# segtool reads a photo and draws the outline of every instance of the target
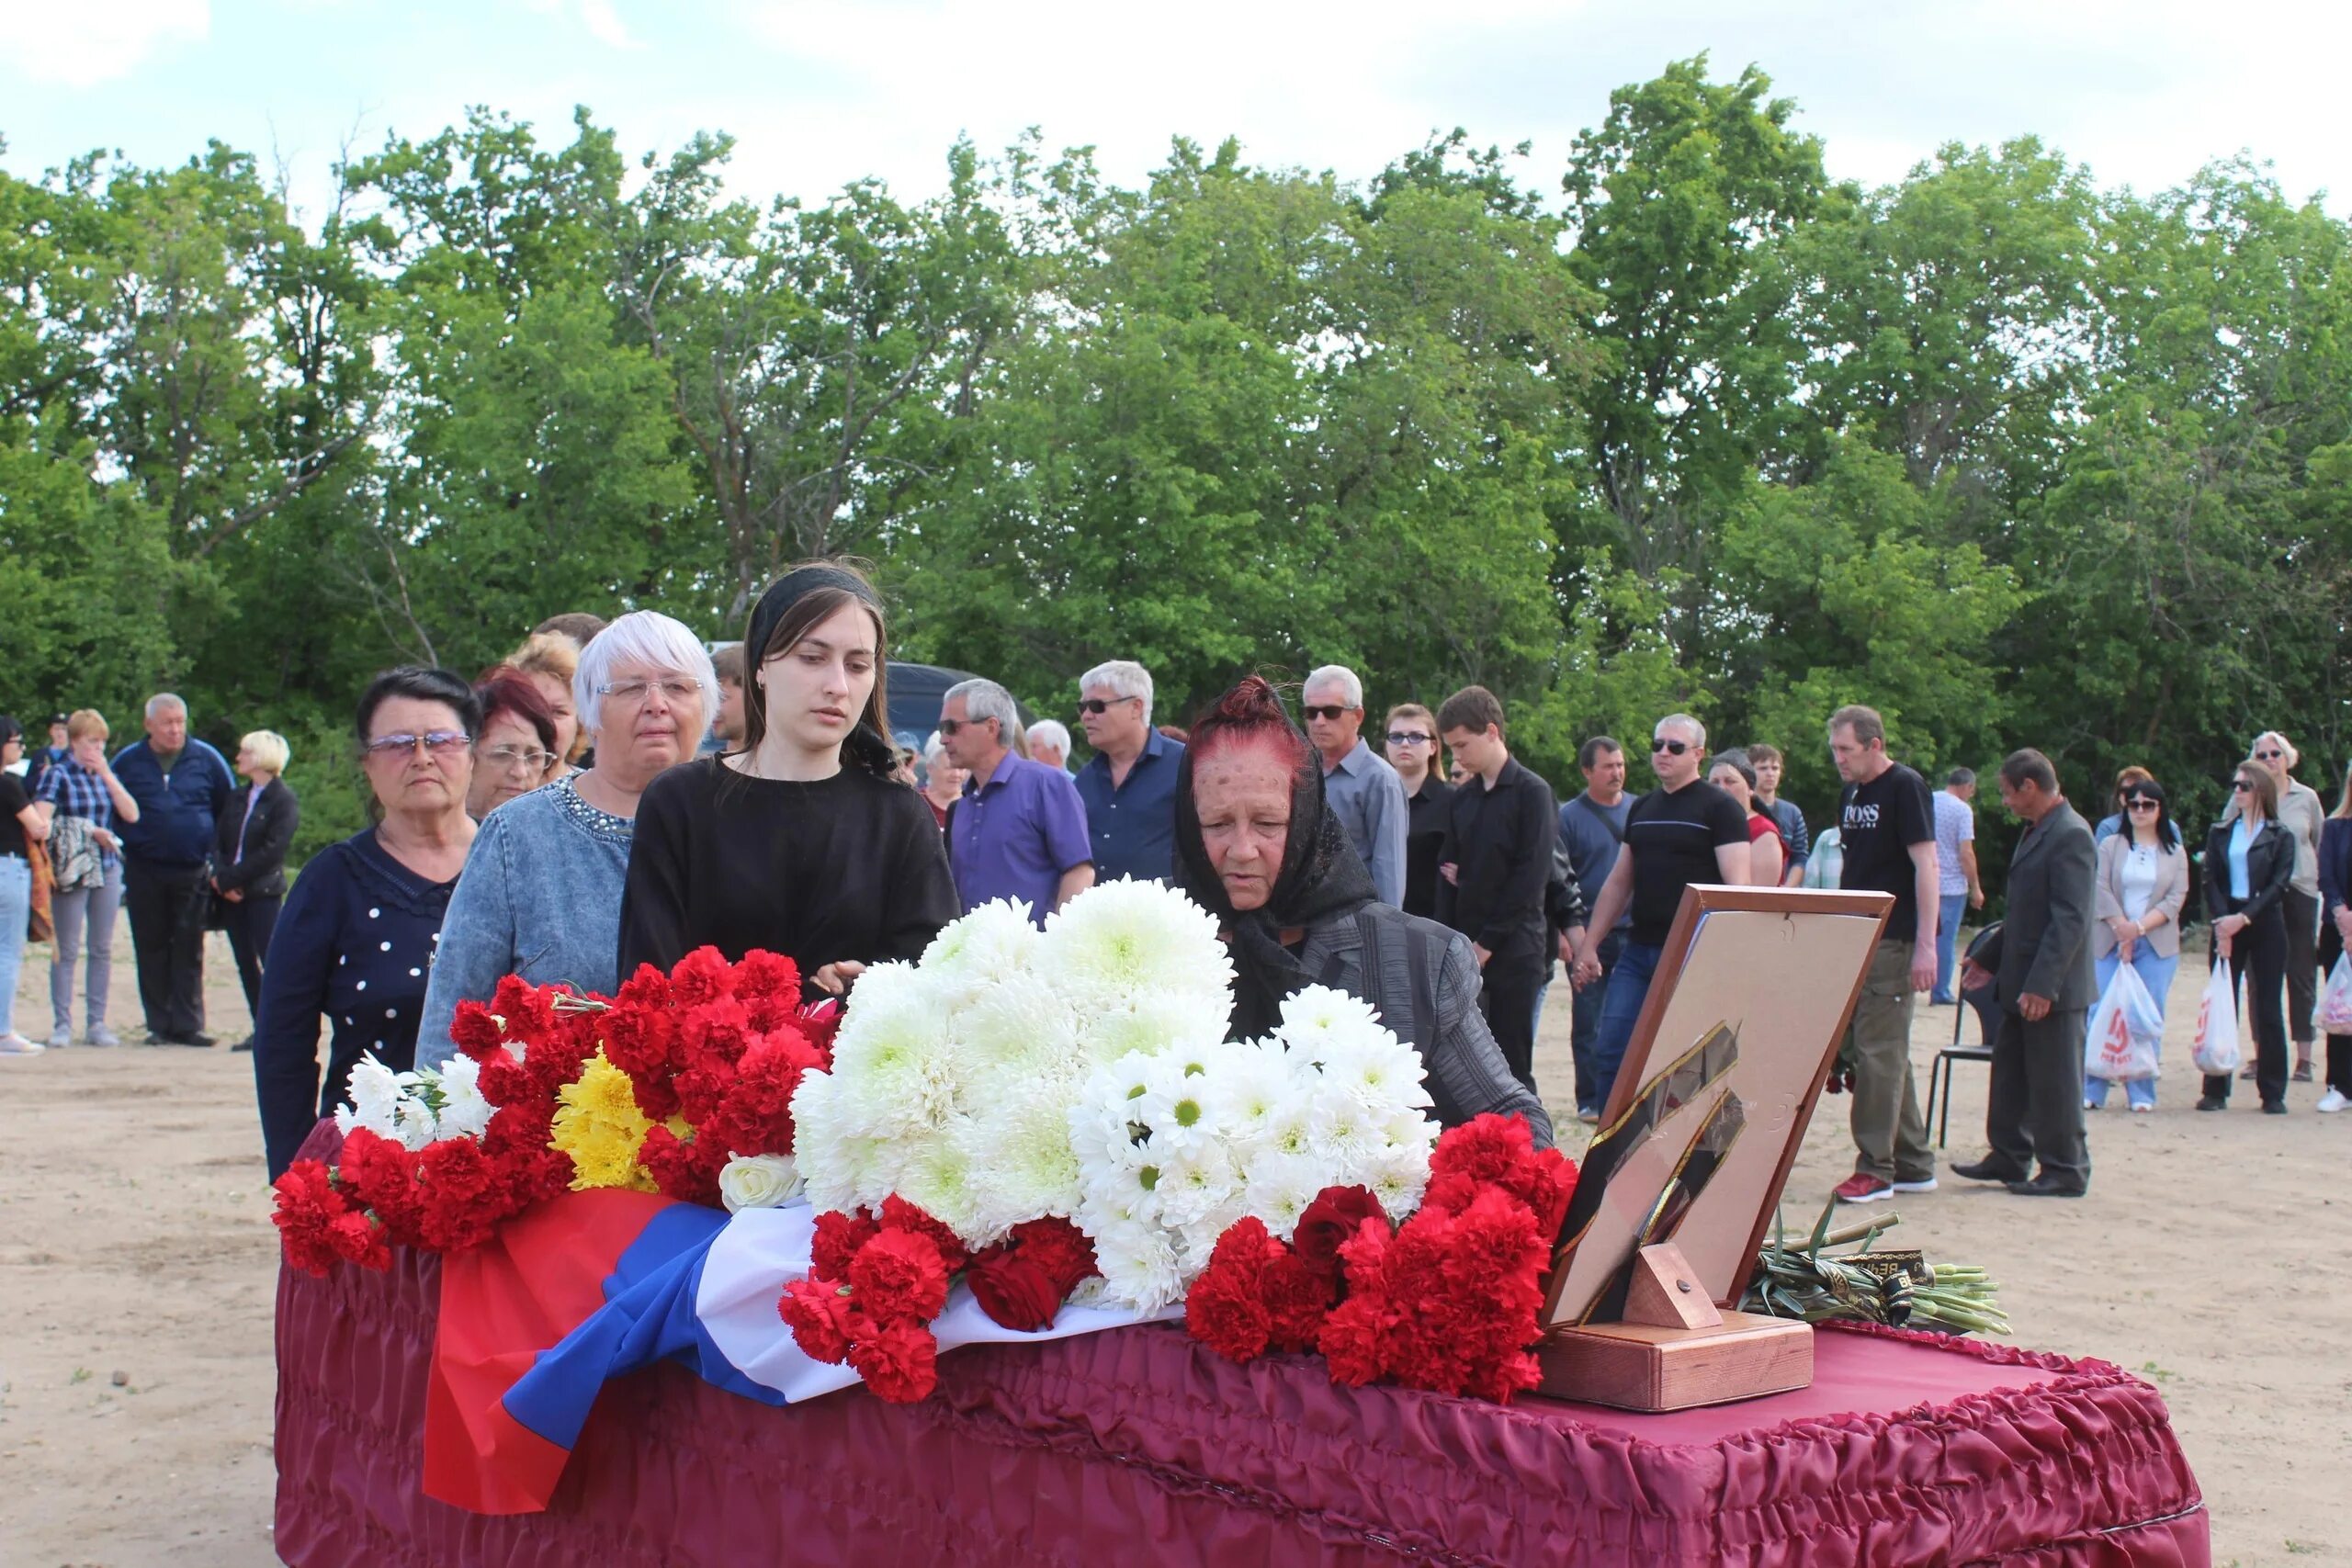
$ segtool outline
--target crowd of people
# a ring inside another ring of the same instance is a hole
[[[610,995],[647,963],[665,969],[699,946],[788,954],[817,993],[845,994],[868,964],[915,957],[956,915],[994,898],[1023,902],[1038,922],[1099,880],[1172,881],[1219,917],[1237,962],[1237,1036],[1261,1029],[1300,984],[1332,983],[1367,998],[1422,1051],[1444,1119],[1518,1110],[1548,1139],[1532,1050],[1552,981],[1569,979],[1575,1112],[1589,1123],[1604,1114],[1686,887],[1695,883],[1876,889],[1894,906],[1862,982],[1842,1056],[1857,1159],[1838,1197],[1865,1203],[1938,1182],[1909,1057],[1913,1009],[1989,987],[1995,1018],[1987,1156],[1952,1171],[2030,1195],[2080,1195],[2090,1179],[2085,1116],[2109,1103],[2109,1080],[2084,1073],[2084,1018],[2120,968],[2130,966],[2162,1010],[2178,965],[2192,859],[2158,782],[2127,768],[2096,828],[2070,807],[2045,756],[2019,750],[1999,765],[2001,803],[2026,826],[2008,869],[2006,917],[1962,953],[1960,928],[1984,903],[1971,770],[1950,770],[1939,790],[1888,753],[1881,716],[1857,705],[1834,714],[1825,740],[1844,788],[1819,834],[1780,792],[1784,754],[1762,742],[1710,753],[1704,724],[1678,712],[1652,727],[1649,791],[1632,794],[1625,746],[1596,735],[1576,755],[1583,787],[1566,800],[1513,755],[1504,705],[1483,686],[1391,706],[1372,737],[1362,674],[1330,664],[1306,676],[1295,719],[1262,679],[1243,681],[1187,731],[1154,722],[1152,675],[1132,660],[1102,662],[1076,682],[1084,763],[1061,721],[1026,722],[1010,691],[985,678],[954,683],[919,753],[889,739],[885,611],[854,568],[819,561],[780,577],[716,659],[688,627],[659,612],[554,617],[478,678],[412,666],[381,674],[358,701],[355,738],[373,823],[313,856],[289,887],[286,862],[300,818],[283,736],[255,730],[230,761],[191,733],[186,704],[163,693],[145,705],[142,739],[110,752],[107,720],[93,709],[55,715],[44,750],[0,717],[0,1054],[28,1055],[74,1043],[76,981],[87,1045],[120,1043],[107,1017],[116,912],[127,908],[149,1041],[207,1047],[200,972],[205,931],[226,931],[251,1013],[260,1118],[274,1177],[368,1054],[398,1069],[445,1064],[457,1005],[489,997],[503,975]],[[2200,858],[2214,955],[2244,981],[2261,1109],[2283,1113],[2288,1082],[2312,1077],[2317,978],[2352,942],[2352,777],[2328,814],[2283,736],[2266,732],[2252,747]],[[28,931],[54,942],[46,1041],[17,1032],[10,1010]],[[2352,1035],[2328,1035],[2323,1112],[2352,1105]],[[2211,1076],[2197,1107],[2224,1110],[2233,1080]],[[2132,1111],[2154,1108],[2154,1079],[2124,1082]]]

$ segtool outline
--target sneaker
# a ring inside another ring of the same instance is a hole
[[[1860,1173],[1856,1173],[1833,1190],[1837,1201],[1857,1204],[1891,1199],[1895,1190],[1892,1183]]]
[[[1912,1179],[1898,1179],[1891,1183],[1892,1191],[1899,1193],[1920,1193],[1936,1191],[1938,1188],[1938,1180],[1932,1174],[1923,1178]]]
[[[2244,1066],[2238,1076],[2240,1081],[2255,1081],[2257,1077],[2257,1067],[2252,1065]]]
[[[2135,1102],[2130,1105],[2130,1110],[2132,1113],[2139,1114],[2152,1113],[2154,1108],[2154,1104],[2142,1102]]]
[[[119,1047],[122,1043],[119,1035],[109,1027],[102,1023],[91,1025],[86,1043],[93,1047]]]
[[[53,1029],[46,1043],[46,1049],[62,1050],[70,1046],[72,1040],[70,1026],[62,1026]]]
[[[2101,1102],[2086,1099],[2082,1104],[2086,1112],[2096,1112],[2103,1108]]]
[[[2296,1064],[2292,1072],[2292,1081],[2305,1083],[2313,1082],[2313,1066],[2311,1061],[2306,1060]]]
[[[1597,1125],[1600,1120],[1600,1112],[1596,1110],[1580,1109],[1577,1112],[1577,1119],[1581,1123]]]
[[[2315,1110],[2321,1113],[2335,1113],[2345,1110],[2352,1101],[2338,1089],[2331,1087],[2317,1103]]]
[[[0,1037],[0,1055],[27,1056],[41,1054],[47,1049],[43,1044],[16,1033],[12,1032]]]

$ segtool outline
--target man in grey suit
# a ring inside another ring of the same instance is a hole
[[[2003,1016],[1993,1046],[1986,1134],[1992,1151],[1983,1161],[1952,1168],[1963,1179],[2003,1181],[2017,1195],[2081,1197],[2086,1193],[2089,1169],[2081,1091],[2086,1013],[2097,997],[2088,934],[2092,919],[2097,858],[2091,829],[2062,796],[2053,767],[2039,750],[2021,750],[2003,761],[1998,776],[2003,804],[2029,826],[2013,854],[2007,890],[2007,916],[1993,943],[1965,968],[1964,989],[1995,984]]]

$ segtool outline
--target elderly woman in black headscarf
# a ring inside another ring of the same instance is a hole
[[[1541,1146],[1552,1144],[1551,1122],[1539,1100],[1511,1074],[1476,1005],[1480,972],[1468,937],[1378,901],[1368,873],[1325,800],[1320,762],[1265,680],[1252,676],[1226,694],[1195,726],[1178,775],[1175,834],[1180,883],[1188,895],[1219,918],[1238,970],[1232,1038],[1262,1036],[1275,1027],[1283,999],[1307,984],[1325,984],[1361,998],[1423,1057],[1437,1119],[1450,1127],[1488,1111],[1524,1116]]]
[[[874,587],[854,568],[822,561],[796,567],[771,587],[753,608],[747,631],[744,746],[673,770],[652,783],[639,807],[620,914],[617,973],[625,982],[645,962],[666,971],[696,947],[714,944],[731,961],[756,948],[790,956],[814,988],[838,994],[871,961],[915,958],[959,908],[939,833],[922,796],[893,777],[897,751],[887,737],[885,616]]]

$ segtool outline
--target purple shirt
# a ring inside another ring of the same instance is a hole
[[[1067,773],[1007,752],[983,787],[967,781],[949,824],[951,866],[964,911],[993,899],[1006,897],[1028,903],[1034,921],[1041,925],[1052,908],[1062,874],[1091,860],[1085,808]]]

